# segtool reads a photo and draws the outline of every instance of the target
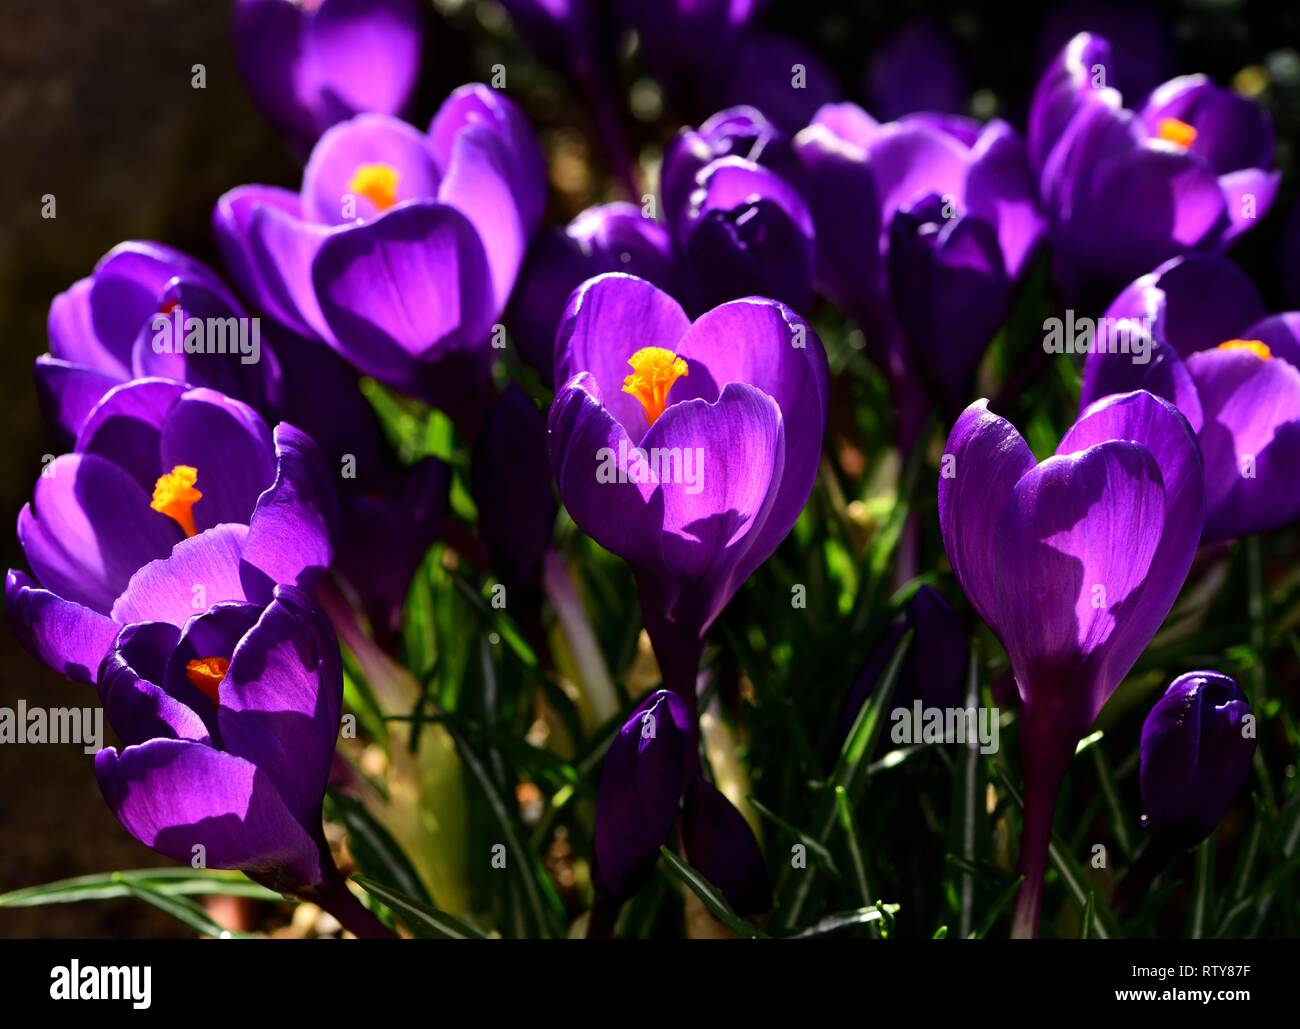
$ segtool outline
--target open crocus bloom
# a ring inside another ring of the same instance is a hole
[[[49,353],[36,359],[35,376],[44,415],[66,441],[73,441],[90,411],[109,390],[133,378],[159,376],[217,389],[264,411],[275,400],[279,389],[280,368],[273,352],[224,283],[207,266],[170,246],[146,241],[126,241],[114,247],[98,263],[91,275],[78,281],[51,302],[48,320]],[[222,344],[222,353],[185,345],[186,327],[201,319],[205,334],[193,337],[200,343]]]
[[[207,868],[239,868],[283,893],[323,882],[333,870],[320,826],[321,805],[338,729],[342,697],[341,661],[332,627],[306,595],[294,587],[279,586],[268,605],[225,601],[196,614],[188,604],[152,614],[170,617],[126,626],[115,640],[99,681],[100,702],[123,747],[103,750],[96,756],[96,773],[106,800],[124,826],[145,844],[178,861],[190,862],[200,845]],[[237,567],[226,564],[225,574],[237,575]]]
[[[315,442],[285,422],[272,431],[250,407],[210,390],[147,378],[113,389],[86,419],[73,452],[55,459],[38,480],[32,500],[19,514],[18,535],[35,578],[11,570],[6,583],[6,605],[16,631],[36,656],[73,679],[90,682],[118,629],[131,622],[161,619],[160,610],[184,609],[187,616],[224,600],[264,602],[277,582],[310,588],[331,562],[336,511],[333,481]]]
[[[1175,79],[1155,89],[1140,113],[1126,109],[1114,83],[1110,45],[1102,37],[1080,32],[1063,49],[1038,84],[1030,114],[1028,143],[1044,209],[1049,214],[1059,277],[1071,300],[1100,307],[1117,288],[1180,252],[1221,249],[1265,215],[1276,196],[1281,174],[1271,170],[1275,129],[1259,106],[1196,75]]]
[[[249,91],[268,120],[290,143],[305,150],[330,126],[360,112],[399,114],[417,81],[421,46],[421,14],[417,0],[236,0],[233,26],[236,63]]]
[[[994,121],[985,126],[957,116],[915,115],[882,126],[858,106],[846,103],[825,106],[794,141],[807,175],[807,189],[816,230],[818,288],[862,325],[871,356],[892,381],[905,439],[924,413],[924,379],[948,402],[957,406],[967,398],[976,365],[1004,316],[1011,288],[1036,251],[1044,231],[1022,142],[1006,122]]]
[[[950,433],[939,488],[939,516],[945,548],[962,589],[1007,650],[1023,705],[1020,732],[1026,791],[1021,866],[1025,879],[1013,924],[1020,936],[1036,931],[1054,798],[1077,743],[1168,614],[1187,575],[1201,534],[1204,485],[1200,452],[1188,422],[1171,403],[1143,391],[1106,397],[1087,408],[1062,440],[1055,455],[1039,464],[1018,432],[980,401],[966,409]]]
[[[456,90],[441,107],[426,134],[393,117],[366,114],[336,125],[320,138],[307,164],[300,193],[267,186],[243,186],[222,196],[214,213],[214,226],[224,259],[242,290],[278,320],[303,335],[324,340],[363,373],[460,414],[486,388],[490,329],[504,308],[531,235],[541,217],[546,173],[539,147],[522,113],[496,90],[473,83]]]
[[[1300,312],[1268,315],[1256,287],[1236,265],[1216,255],[1190,255],[1173,259],[1125,288],[1106,312],[1105,352],[1096,346],[1087,358],[1081,402],[1084,406],[1107,394],[1141,388],[1175,402],[1196,432],[1204,458],[1206,486],[1204,541],[1222,540],[1278,528],[1300,517]],[[1146,363],[1134,363],[1132,340],[1150,346]],[[1121,345],[1125,330],[1131,335],[1127,352]]]
[[[573,296],[557,340],[555,382],[562,383],[549,414],[550,452],[562,500],[577,524],[603,546],[627,560],[638,574],[646,623],[667,685],[692,700],[702,635],[742,583],[786,536],[806,502],[817,471],[828,407],[828,369],[821,343],[803,320],[776,301],[754,298],[723,304],[692,323],[675,301],[644,280],[610,273],[588,281]]]

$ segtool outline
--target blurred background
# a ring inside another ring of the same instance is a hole
[[[249,101],[231,60],[230,5],[222,0],[6,0],[6,29],[0,36],[0,302],[0,426],[0,518],[11,527],[54,440],[39,416],[29,368],[46,346],[45,322],[50,299],[89,271],[104,252],[123,239],[160,239],[217,266],[208,219],[219,194],[252,181],[296,187],[300,170]],[[763,24],[808,42],[834,70],[843,94],[885,118],[905,112],[875,110],[866,87],[863,65],[880,42],[918,17],[932,18],[946,29],[965,69],[969,114],[1006,117],[1019,126],[1049,45],[1084,27],[1066,5],[1043,4],[1038,12],[999,3],[772,0]],[[1167,56],[1154,81],[1197,70],[1259,98],[1277,123],[1284,191],[1269,218],[1233,253],[1261,287],[1271,310],[1285,307],[1277,251],[1284,218],[1296,202],[1296,144],[1300,136],[1300,5],[1260,0],[1189,0],[1177,3],[1112,5],[1110,15],[1147,25]],[[423,127],[447,91],[505,64],[509,91],[539,127],[552,171],[550,222],[562,224],[591,203],[618,195],[582,105],[559,74],[536,63],[521,46],[501,8],[488,0],[428,3],[422,83],[406,115]],[[164,863],[121,830],[99,796],[88,757],[76,746],[0,746],[0,892],[86,873]],[[189,935],[180,926],[142,903],[116,902],[0,910],[0,937]],[[0,707],[88,704],[88,695],[27,656],[7,627],[0,631]],[[702,114],[667,110],[651,84],[631,78],[623,83],[635,144],[648,159],[681,122]],[[0,532],[5,567],[25,567],[12,528]],[[41,218],[43,196],[55,196],[57,217]],[[205,66],[206,88],[192,87],[195,64]]]

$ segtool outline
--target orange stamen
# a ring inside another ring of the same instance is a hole
[[[1272,360],[1271,350],[1268,345],[1259,340],[1232,339],[1220,344],[1217,349],[1228,350],[1239,350],[1248,352],[1262,360]]]
[[[398,172],[392,166],[381,163],[359,165],[348,184],[349,190],[356,195],[365,197],[381,212],[391,208],[397,201]]]
[[[218,704],[219,689],[228,670],[229,659],[214,656],[189,661],[186,666],[186,675],[189,681],[206,695],[214,704]]]
[[[639,349],[631,357],[628,362],[634,371],[624,379],[623,391],[636,397],[644,407],[648,424],[653,424],[663,413],[667,405],[667,396],[672,386],[678,378],[688,375],[687,362],[666,348],[652,346]]]
[[[197,469],[191,466],[178,465],[157,479],[150,507],[154,510],[171,518],[183,529],[188,538],[197,534],[192,508],[204,495],[194,487],[197,480]]]
[[[1165,118],[1158,123],[1157,134],[1160,139],[1173,143],[1185,149],[1193,146],[1198,134],[1197,129],[1188,123],[1176,118]]]

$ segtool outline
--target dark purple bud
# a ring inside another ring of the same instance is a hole
[[[1256,745],[1254,716],[1248,701],[1234,678],[1212,671],[1197,671],[1177,677],[1153,707],[1142,727],[1140,779],[1143,808],[1142,824],[1152,829],[1171,830],[1192,845],[1208,835],[1224,816],[1249,773]]]
[[[969,77],[956,42],[942,23],[931,17],[919,17],[907,23],[887,36],[871,53],[865,72],[865,83],[868,106],[881,120],[892,120],[916,112],[956,112],[961,110],[969,94]]]
[[[752,831],[742,815],[718,789],[698,775],[693,778],[686,796],[682,819],[682,843],[687,861],[723,893],[730,906],[742,917],[767,911],[772,902],[771,889],[762,855]]]
[[[893,303],[919,367],[937,395],[951,411],[960,409],[969,398],[976,368],[986,348],[1005,318],[1010,296],[1010,286],[995,226],[960,209],[956,197],[930,193],[898,211],[891,221],[889,235],[889,271]]]
[[[806,311],[811,303],[814,255],[812,218],[804,201],[790,184],[768,169],[743,159],[730,157],[717,160],[700,172],[676,241],[681,254],[692,308],[700,312],[728,301],[754,295],[773,298],[799,311]]]
[[[648,697],[634,712],[615,737],[605,757],[598,793],[595,833],[596,882],[616,898],[624,900],[639,889],[657,859],[660,847],[669,841],[688,771],[693,772],[696,764],[694,731],[686,705],[673,693],[661,689]]]
[[[542,556],[549,543],[556,510],[552,489],[552,474],[548,450],[546,419],[523,389],[512,382],[490,409],[473,450],[472,487],[478,511],[480,530],[487,545],[494,570],[508,586],[536,586]]]

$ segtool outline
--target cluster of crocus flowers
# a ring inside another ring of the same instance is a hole
[[[1207,543],[1272,530],[1300,519],[1300,311],[1269,315],[1253,282],[1231,262],[1215,255],[1191,255],[1173,259],[1128,286],[1107,308],[1102,331],[1086,360],[1081,405],[1108,394],[1142,388],[1175,403],[1196,433],[1204,460],[1206,485],[1204,539]],[[1138,364],[1133,357],[1135,340],[1145,349],[1146,360]]]
[[[637,575],[647,628],[667,686],[694,706],[695,680],[705,632],[738,588],[790,531],[812,488],[821,451],[828,401],[828,368],[820,341],[804,321],[778,302],[754,298],[726,303],[691,322],[677,302],[643,279],[609,273],[588,281],[573,295],[557,340],[555,381],[560,384],[550,413],[550,452],[561,497],[572,519],[601,545],[629,562]]]
[[[861,324],[870,354],[890,381],[898,410],[901,439],[909,443],[928,407],[927,391],[953,410],[967,401],[979,359],[1006,315],[1012,287],[1036,252],[1044,231],[1022,142],[1007,123],[995,121],[983,126],[958,116],[920,114],[882,125],[855,104],[824,106],[795,140],[816,231],[818,289]]]
[[[945,549],[964,592],[1007,649],[1022,704],[1018,729],[1026,784],[1020,869],[1024,879],[1013,916],[1012,934],[1031,937],[1037,930],[1055,797],[1077,744],[1168,614],[1189,571],[1201,534],[1205,489],[1200,450],[1190,425],[1173,405],[1144,391],[1109,396],[1089,406],[1062,439],[1054,455],[1039,463],[1015,428],[978,401],[961,414],[949,437],[939,487],[939,516]]]
[[[11,570],[6,583],[6,606],[19,635],[39,658],[72,678],[90,682],[119,627],[150,618],[161,603],[184,603],[193,614],[219,602],[265,598],[276,583],[294,584],[309,590],[331,564],[337,515],[333,479],[314,440],[284,422],[273,430],[247,405],[210,390],[146,378],[115,388],[94,408],[81,428],[74,451],[52,460],[38,479],[32,500],[18,516],[18,535],[34,577]]]
[[[1181,252],[1221,250],[1266,215],[1276,196],[1281,174],[1271,169],[1275,139],[1271,120],[1256,104],[1197,75],[1174,79],[1155,89],[1140,111],[1127,109],[1115,85],[1110,46],[1103,37],[1080,32],[1061,51],[1038,83],[1029,116],[1028,145],[1043,207],[1049,217],[1057,275],[1070,301],[1100,308],[1121,286]]]
[[[303,336],[324,341],[361,372],[445,409],[471,432],[488,389],[492,328],[504,310],[530,238],[540,219],[545,191],[545,171],[539,146],[523,114],[497,90],[473,83],[456,90],[441,107],[426,133],[386,114],[361,114],[328,130],[312,149],[299,192],[251,184],[226,193],[217,203],[213,223],[223,258],[242,291],[282,324]]]

